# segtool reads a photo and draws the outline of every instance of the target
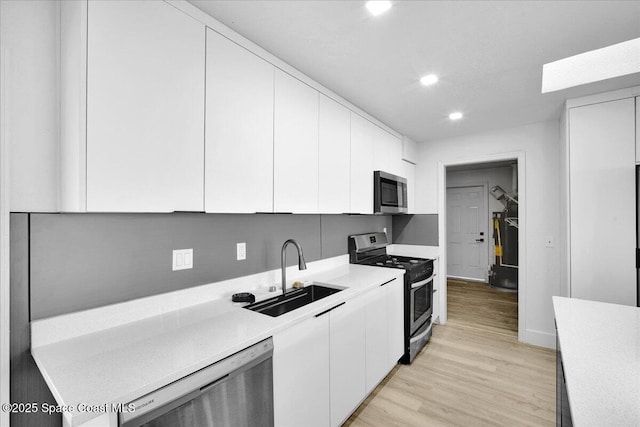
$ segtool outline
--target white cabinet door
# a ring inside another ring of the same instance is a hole
[[[313,317],[274,335],[273,340],[274,347],[273,362],[274,408],[274,420],[276,426],[287,427],[310,426],[326,427],[330,423],[329,378],[329,315]]]
[[[635,265],[636,231],[635,198],[635,102],[633,98],[618,100],[569,109],[570,143],[569,157],[570,173],[570,251],[571,297],[619,304],[636,305],[636,270]]]
[[[398,361],[404,354],[404,281],[398,278],[385,285],[387,295],[388,327],[387,333],[388,361],[387,372],[394,368]]]
[[[403,148],[402,155],[402,159],[413,164],[417,164],[417,145],[414,141],[407,137],[403,135],[402,144]]]
[[[415,207],[416,205],[416,201],[415,199],[416,195],[415,182],[416,184],[415,170],[416,166],[411,163],[406,161],[402,161],[402,171],[401,176],[407,178],[407,189],[408,209],[408,213],[411,214],[416,213]]]
[[[351,157],[350,162],[351,166],[350,171],[351,175],[350,184],[351,189],[350,194],[350,213],[373,214],[373,129],[375,126],[367,120],[356,114],[351,111]]]
[[[386,139],[388,144],[388,169],[390,173],[406,178],[407,178],[404,172],[404,163],[405,163],[402,159],[402,140],[399,138],[387,133]]]
[[[319,213],[343,213],[350,212],[350,110],[324,95],[320,95],[319,104]]]
[[[305,84],[276,68],[275,81],[274,149],[274,212],[318,213],[318,92]]]
[[[87,124],[86,166],[87,170],[87,211],[162,212],[179,210],[202,211],[204,195],[204,88],[205,66],[205,26],[165,2],[137,1],[91,1],[88,5]]]
[[[390,148],[389,143],[389,138],[387,132],[377,126],[372,124],[371,130],[373,149],[373,170],[380,170],[388,173],[392,173],[390,169],[390,163],[391,163],[389,155]]]
[[[385,286],[380,286],[364,295],[363,300],[366,306],[366,392],[370,393],[380,382],[385,377],[389,370],[388,341],[388,319],[387,294]]]
[[[636,103],[636,163],[640,163],[640,97],[636,97],[635,99]]]
[[[433,282],[433,290],[434,288],[432,303],[433,308],[432,315],[432,323],[439,323],[440,307],[439,301],[440,297],[440,288],[441,290],[440,282],[439,263],[439,259],[434,259],[433,262],[434,267]]]
[[[340,426],[351,414],[365,397],[365,311],[361,298],[355,298],[330,312],[330,388],[331,426]]]
[[[402,176],[402,141],[398,138],[377,126],[374,126],[373,131],[374,155],[374,162],[373,169],[382,171],[396,175]]]
[[[207,28],[205,175],[205,211],[210,212],[252,213],[273,211],[273,136],[274,66],[212,30]]]

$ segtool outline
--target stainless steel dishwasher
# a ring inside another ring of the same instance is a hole
[[[273,348],[272,339],[269,338],[175,382],[132,402],[134,410],[119,413],[119,425],[123,427],[162,427],[257,426],[274,427],[273,397],[273,371],[272,362]]]

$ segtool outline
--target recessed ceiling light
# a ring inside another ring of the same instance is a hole
[[[434,74],[424,75],[420,80],[420,83],[424,86],[428,86],[433,84],[437,82],[438,81],[438,77]]]
[[[449,119],[452,120],[458,120],[462,118],[463,116],[462,112],[454,112],[450,114],[449,115]]]
[[[372,15],[377,16],[385,12],[391,8],[391,2],[386,0],[371,0],[366,3],[366,7]]]

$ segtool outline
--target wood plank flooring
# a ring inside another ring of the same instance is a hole
[[[448,280],[448,322],[446,326],[434,325],[433,337],[411,365],[398,365],[344,424],[351,427],[370,426],[551,426],[555,424],[555,352],[548,349],[522,344],[517,341],[517,294],[497,291],[485,284],[453,280]]]

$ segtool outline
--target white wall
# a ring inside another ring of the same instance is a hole
[[[560,128],[557,120],[520,127],[442,140],[419,143],[419,161],[417,167],[417,208],[419,213],[444,213],[438,211],[438,177],[439,163],[455,162],[482,156],[495,155],[520,151],[525,154],[526,194],[526,207],[527,229],[520,236],[525,246],[525,254],[526,270],[525,309],[524,330],[521,336],[525,342],[551,347],[555,345],[554,317],[551,296],[560,295],[560,252],[558,242],[560,235],[560,203],[559,182]],[[557,241],[554,248],[545,248],[545,236],[551,236]]]
[[[459,171],[447,171],[446,180],[446,184],[447,188],[487,184],[487,192],[494,186],[498,185],[507,193],[512,193],[513,171],[512,167],[509,166],[505,167],[461,170]],[[488,253],[488,265],[494,264],[495,258],[493,232],[493,225],[492,212],[502,212],[505,206],[499,201],[489,194],[487,210],[488,233],[485,238],[488,243],[487,247]]]
[[[10,211],[57,211],[58,165],[57,158],[58,148],[58,121],[59,99],[58,95],[59,43],[58,27],[59,23],[59,1],[1,1],[0,38],[3,64],[2,69],[4,118],[3,129],[10,151],[10,190],[19,190],[10,192]]]

